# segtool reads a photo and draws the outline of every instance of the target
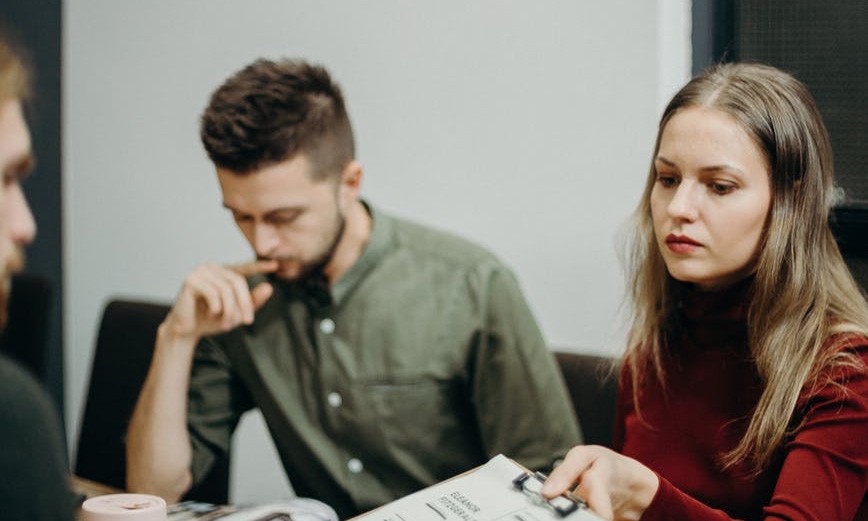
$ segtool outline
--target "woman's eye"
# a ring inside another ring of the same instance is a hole
[[[714,182],[710,184],[711,191],[718,195],[723,195],[727,194],[731,192],[736,188],[734,185],[727,183]]]
[[[676,177],[672,175],[662,174],[658,174],[657,179],[658,183],[659,183],[664,187],[671,187],[676,185],[677,181]]]

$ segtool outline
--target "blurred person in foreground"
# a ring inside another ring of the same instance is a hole
[[[829,226],[833,195],[833,166],[829,135],[807,87],[785,72],[758,64],[717,65],[688,83],[670,102],[661,119],[651,169],[636,217],[632,280],[633,320],[621,372],[614,451],[594,446],[577,446],[551,475],[543,491],[550,496],[571,488],[604,518],[620,520],[806,520],[843,521],[868,520],[868,306],[843,259]]]
[[[239,266],[206,265],[191,273],[158,334],[153,361],[127,434],[128,488],[176,500],[205,476],[214,461],[229,450],[232,434],[243,412],[260,409],[295,492],[328,503],[343,517],[353,516],[472,468],[501,452],[534,469],[547,469],[581,438],[563,379],[510,270],[485,249],[455,236],[393,217],[360,198],[363,171],[355,157],[353,133],[340,90],[324,68],[294,60],[259,60],[236,73],[214,92],[202,117],[201,139],[216,168],[224,205],[259,259]]]
[[[73,496],[68,487],[68,466],[60,421],[53,403],[35,379],[9,358],[0,353],[0,519],[40,521],[72,520],[73,516]],[[2,174],[0,189],[0,326],[5,326],[12,276],[24,267],[24,248],[33,240],[36,230],[35,223],[20,184],[30,172],[34,164],[29,131],[24,118],[22,103],[29,95],[28,72],[19,56],[0,35],[0,167]]]

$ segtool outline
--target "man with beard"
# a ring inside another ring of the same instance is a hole
[[[229,450],[231,435],[244,411],[260,408],[295,492],[327,502],[343,517],[355,515],[479,465],[500,452],[533,469],[546,469],[581,437],[560,373],[511,272],[487,251],[457,237],[389,216],[359,198],[363,169],[355,159],[353,134],[341,92],[323,68],[300,61],[258,61],[236,73],[214,92],[201,120],[201,139],[216,169],[224,204],[257,255],[257,261],[237,266],[204,265],[186,279],[170,314],[159,328],[153,361],[128,431],[128,489],[158,494],[173,502],[206,475],[214,460]]]
[[[0,453],[0,515],[3,519],[56,520],[73,519],[73,497],[68,488],[66,455],[59,418],[50,399],[33,377],[8,358],[0,354]],[[29,173],[34,163],[29,132],[23,116],[22,101],[28,94],[28,74],[20,59],[5,40],[0,37],[0,172],[2,176],[0,187],[0,325],[5,326],[11,279],[24,265],[23,248],[33,240],[36,229],[34,221],[20,183]]]

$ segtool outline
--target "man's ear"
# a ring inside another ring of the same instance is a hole
[[[363,175],[363,171],[362,167],[357,161],[353,160],[345,166],[341,174],[341,179],[340,186],[341,192],[348,196],[351,196],[352,200],[358,199],[360,193]]]

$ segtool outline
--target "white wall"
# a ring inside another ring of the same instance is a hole
[[[197,139],[197,119],[211,91],[231,73],[256,57],[301,56],[327,65],[344,89],[357,135],[359,158],[366,169],[364,196],[383,209],[456,232],[489,246],[516,270],[549,343],[587,352],[613,353],[619,348],[618,311],[623,286],[615,249],[615,233],[636,203],[649,161],[657,116],[663,102],[689,74],[689,0],[583,2],[527,0],[375,0],[365,2],[260,0],[169,0],[142,2],[112,0],[67,0],[64,5],[64,203],[67,389],[70,442],[75,441],[98,320],[104,303],[115,295],[170,302],[187,272],[204,261],[240,261],[250,253],[222,206],[214,175]],[[287,488],[259,419],[244,422],[236,451],[235,500],[260,499],[285,495]]]

